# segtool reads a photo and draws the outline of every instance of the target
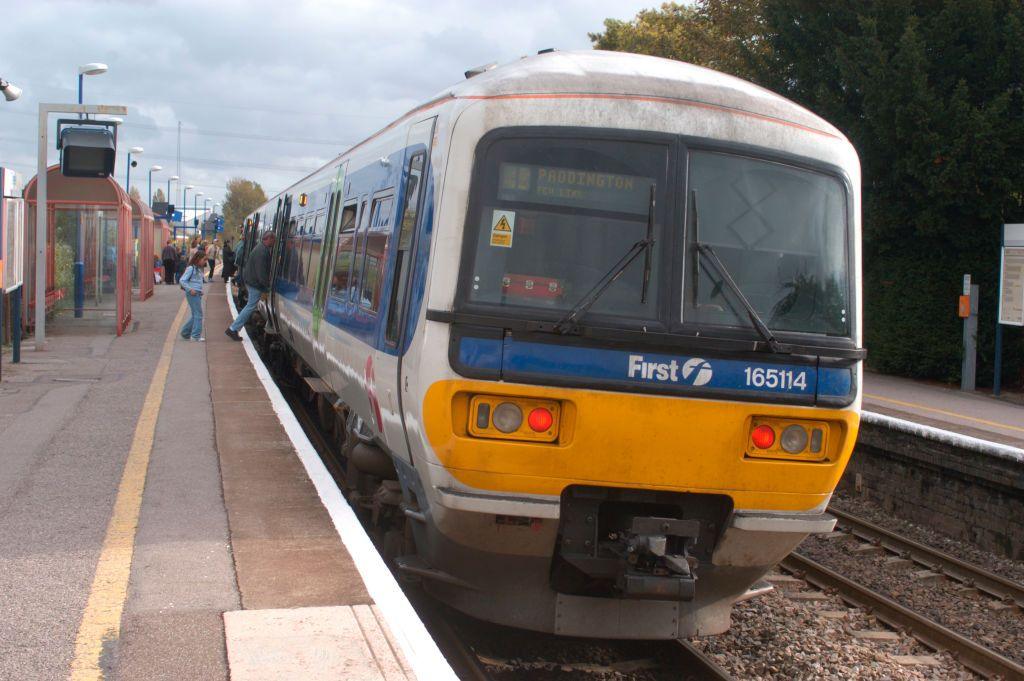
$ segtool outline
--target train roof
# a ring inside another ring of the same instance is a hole
[[[845,138],[834,126],[798,104],[753,83],[710,69],[679,61],[644,55],[596,50],[539,53],[486,71],[450,88],[441,94],[462,98],[492,98],[552,94],[579,94],[660,98],[704,103],[784,120]]]

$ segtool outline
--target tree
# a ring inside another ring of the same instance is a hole
[[[240,231],[242,222],[248,214],[266,202],[267,198],[261,186],[253,181],[237,177],[229,180],[227,184],[227,193],[222,207],[225,229],[225,238],[237,236]]]
[[[949,380],[960,378],[961,325],[954,312],[962,274],[970,272],[981,287],[979,330],[979,378],[990,376],[998,281],[998,225],[1024,221],[1024,160],[1024,8],[1018,0],[858,0],[824,5],[816,0],[698,0],[692,9],[673,4],[642,12],[632,22],[605,21],[606,33],[590,36],[597,47],[628,50],[687,60],[744,77],[792,99],[830,121],[845,133],[861,156],[863,198],[864,326],[870,366],[882,371]],[[1007,332],[1007,367],[1019,375],[1024,359],[1024,344],[1018,331]]]
[[[152,200],[154,204],[160,202],[166,202],[166,198],[162,189],[158,187],[153,194]]]
[[[629,22],[613,19],[605,19],[605,33],[590,33],[589,37],[597,49],[620,51],[659,56],[694,63],[749,79],[755,77],[763,68],[766,50],[762,37],[763,29],[763,0],[699,0],[690,7],[672,2],[662,4],[660,10],[651,9],[640,11],[635,19]]]

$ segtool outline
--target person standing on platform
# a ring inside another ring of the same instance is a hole
[[[231,240],[227,239],[222,248],[222,277],[226,284],[228,280],[232,275],[234,267],[234,252],[231,246]]]
[[[271,258],[275,240],[274,232],[266,232],[262,237],[261,242],[255,246],[246,259],[243,276],[246,286],[248,298],[245,306],[234,321],[224,333],[236,341],[242,340],[238,332],[247,322],[260,301],[262,295],[270,290]]]
[[[177,253],[172,240],[168,240],[161,253],[161,257],[164,270],[164,275],[165,283],[172,286],[175,282],[177,267]]]
[[[213,280],[216,262],[220,253],[220,250],[215,240],[207,247],[206,252],[207,260],[209,264],[209,281]]]
[[[197,342],[202,342],[206,340],[202,335],[203,321],[202,298],[205,278],[204,271],[206,260],[205,254],[201,251],[194,254],[180,280],[180,284],[184,291],[191,313],[191,317],[181,328],[179,333],[183,339],[190,339]]]

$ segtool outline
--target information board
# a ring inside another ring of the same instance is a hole
[[[1024,326],[1024,224],[1006,224],[1004,228],[1003,246],[1001,256],[998,323],[1007,325]]]

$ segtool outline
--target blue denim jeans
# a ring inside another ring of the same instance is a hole
[[[188,303],[191,313],[190,319],[184,323],[180,330],[180,334],[182,338],[190,338],[197,339],[202,337],[203,322],[202,295],[191,295],[187,292],[185,296]]]
[[[243,328],[257,307],[262,295],[264,291],[247,284],[248,299],[246,304],[240,312],[235,320],[230,326],[230,330],[237,332]]]

